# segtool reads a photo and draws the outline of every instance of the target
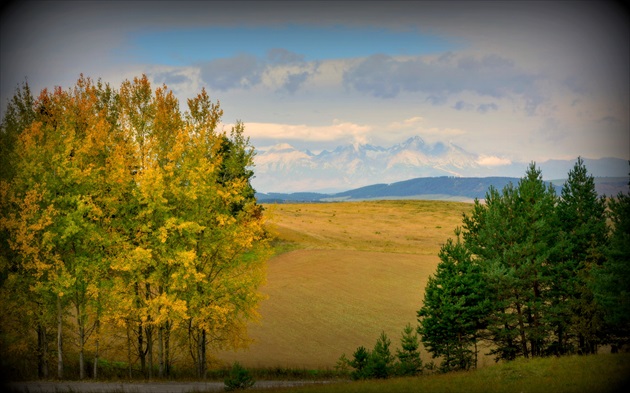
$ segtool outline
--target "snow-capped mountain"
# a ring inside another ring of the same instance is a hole
[[[442,176],[469,177],[502,176],[521,177],[525,172],[528,163],[513,163],[507,160],[489,160],[485,157],[469,152],[454,144],[441,142],[429,144],[417,136],[388,148],[366,144],[351,144],[338,147],[331,151],[324,150],[316,155],[309,151],[299,150],[286,143],[256,152],[253,185],[255,189],[261,192],[299,192],[304,191],[335,192],[380,183],[391,183],[414,178]],[[596,176],[627,176],[628,165],[626,161],[619,159],[602,159],[600,160],[585,160],[587,167]],[[539,164],[546,179],[564,178],[573,165],[574,161],[556,161],[549,161],[547,172],[545,163]],[[589,161],[595,164],[589,166]]]

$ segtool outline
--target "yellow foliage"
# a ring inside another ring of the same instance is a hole
[[[33,105],[33,118],[16,133],[14,179],[0,179],[0,230],[8,234],[7,243],[16,257],[15,261],[0,260],[0,273],[7,273],[10,265],[15,271],[3,285],[13,285],[15,295],[46,305],[38,312],[49,313],[56,308],[56,297],[62,298],[64,326],[88,328],[98,320],[114,341],[126,335],[128,326],[135,332],[146,327],[172,328],[178,339],[188,340],[187,334],[176,329],[189,323],[195,329],[205,329],[221,347],[237,347],[245,344],[246,319],[256,316],[255,308],[262,297],[257,293],[264,280],[267,244],[264,240],[263,217],[253,200],[246,200],[250,187],[245,169],[252,161],[237,162],[235,156],[250,148],[239,133],[227,134],[216,130],[223,112],[218,103],[212,103],[204,90],[189,102],[189,113],[181,114],[174,94],[165,85],[153,90],[147,75],[122,83],[118,91],[81,76],[71,90],[43,90]],[[35,312],[30,309],[25,324],[33,322]],[[86,345],[94,349],[95,334]],[[66,313],[71,304],[78,312]]]

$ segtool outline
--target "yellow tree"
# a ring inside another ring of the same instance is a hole
[[[194,270],[187,274],[195,278],[193,287],[187,291],[190,318],[188,322],[190,348],[200,377],[205,374],[207,346],[209,342],[213,348],[239,348],[247,343],[245,331],[247,320],[256,317],[255,309],[262,296],[256,290],[265,281],[264,260],[266,248],[262,209],[256,204],[250,182],[253,150],[243,135],[243,126],[239,122],[228,135],[214,131],[222,114],[218,103],[212,104],[204,91],[194,99],[188,101],[189,111],[187,118],[190,140],[184,168],[188,186],[182,190],[178,206],[182,206],[182,214],[191,225],[189,241],[194,247],[194,263],[190,267]]]
[[[0,126],[0,310],[4,320],[0,325],[1,349],[0,357],[5,360],[20,357],[27,360],[31,354],[36,355],[37,375],[41,378],[48,378],[48,328],[51,324],[48,318],[50,313],[46,312],[42,300],[29,295],[29,283],[21,278],[25,275],[20,256],[13,247],[12,237],[17,229],[16,211],[24,207],[25,199],[18,197],[18,191],[13,187],[19,159],[19,152],[16,148],[21,143],[19,139],[22,131],[30,126],[36,117],[35,100],[31,94],[28,84],[24,83],[17,91],[7,106],[5,115]],[[34,329],[38,340],[34,346],[23,332]],[[32,223],[39,221],[41,217],[32,217]],[[29,205],[32,209],[33,200],[29,198]]]
[[[71,146],[74,135],[63,126],[62,121],[67,95],[57,88],[52,94],[45,90],[40,95],[35,105],[38,109],[38,118],[21,132],[16,143],[16,174],[10,184],[10,194],[7,198],[13,207],[5,220],[5,225],[9,230],[9,244],[16,254],[17,270],[16,280],[28,283],[28,288],[35,300],[42,305],[42,310],[50,309],[51,302],[56,305],[57,333],[58,377],[63,378],[63,314],[67,300],[67,294],[71,281],[63,262],[63,243],[73,228],[64,226],[63,210],[71,200],[66,191],[70,185],[71,171],[67,170],[68,162],[71,158]]]
[[[37,100],[18,97],[2,126],[2,139],[7,140],[11,166],[0,176],[0,230],[3,234],[0,296],[11,301],[15,325],[35,323],[38,338],[37,351],[40,376],[46,376],[49,331],[57,330],[58,377],[63,379],[65,324],[74,327],[79,363],[79,377],[86,376],[85,352],[94,348],[94,377],[98,372],[99,346],[103,322],[126,331],[127,359],[131,378],[133,364],[139,359],[142,374],[153,376],[156,351],[159,376],[168,375],[173,357],[172,340],[188,341],[200,376],[205,373],[207,349],[236,348],[246,345],[245,323],[256,316],[256,307],[262,296],[257,292],[264,279],[264,261],[267,250],[262,209],[256,202],[251,184],[253,151],[239,121],[229,134],[216,131],[222,115],[218,102],[213,104],[204,91],[189,102],[189,113],[183,118],[173,93],[163,86],[153,91],[146,75],[123,83],[119,91],[81,76],[72,90],[43,91]],[[3,341],[9,336],[3,323]],[[29,311],[21,317],[19,310]]]

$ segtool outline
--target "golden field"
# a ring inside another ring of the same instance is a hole
[[[247,367],[333,368],[338,358],[344,353],[349,357],[359,345],[371,347],[382,330],[392,339],[392,351],[398,346],[401,331],[408,322],[416,326],[416,311],[420,308],[427,279],[434,272],[439,260],[437,254],[441,246],[461,223],[462,213],[470,211],[473,204],[435,201],[378,201],[374,202],[265,205],[270,227],[276,234],[278,249],[289,250],[269,259],[267,284],[260,290],[269,297],[260,304],[260,322],[249,325],[250,336],[254,341],[246,351],[217,353],[218,359],[227,362],[239,361]],[[423,361],[430,361],[429,356],[424,352]]]

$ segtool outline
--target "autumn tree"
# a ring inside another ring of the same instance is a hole
[[[103,323],[125,332],[130,375],[135,358],[140,360],[140,370],[151,378],[155,359],[159,376],[168,376],[173,361],[173,339],[189,342],[201,376],[206,363],[206,344],[212,348],[237,348],[247,344],[245,329],[247,321],[256,316],[255,307],[262,296],[256,291],[264,279],[265,234],[262,208],[256,204],[250,182],[253,151],[239,121],[229,133],[216,131],[222,115],[219,105],[211,102],[205,91],[189,102],[190,112],[182,114],[173,93],[163,86],[153,90],[146,76],[123,82],[119,91],[81,76],[72,90],[44,91],[33,101],[27,88],[17,93],[1,126],[10,163],[0,179],[2,248],[2,296],[17,306],[21,298],[34,302],[32,321],[37,328],[40,376],[46,376],[48,339],[53,329],[57,331],[58,378],[64,378],[64,339],[70,336],[76,341],[80,379],[86,375],[86,348],[94,348],[94,376],[98,374],[99,345]],[[63,327],[69,324],[77,329],[69,336]],[[11,314],[25,323],[17,310]],[[9,340],[3,327],[3,340]]]
[[[28,355],[36,353],[37,375],[41,378],[48,378],[48,345],[50,321],[50,313],[40,299],[36,299],[29,295],[29,281],[21,279],[24,275],[20,254],[14,248],[15,244],[12,240],[12,235],[17,228],[15,211],[23,206],[12,185],[18,170],[19,152],[16,148],[19,144],[20,135],[37,117],[35,102],[28,84],[24,83],[16,92],[8,104],[0,126],[0,298],[0,305],[4,322],[0,326],[0,333],[2,341],[2,351],[0,355],[3,363],[17,354],[22,355],[26,346]],[[33,349],[27,335],[19,334],[29,330],[34,327],[37,339]]]

